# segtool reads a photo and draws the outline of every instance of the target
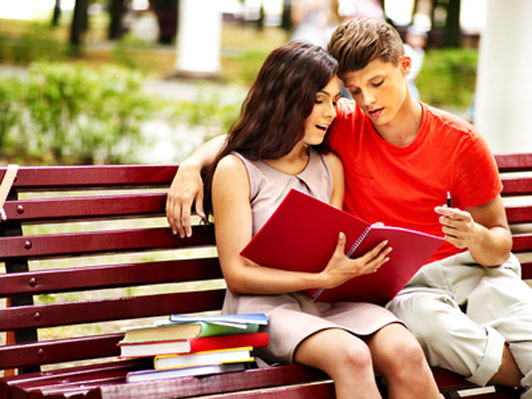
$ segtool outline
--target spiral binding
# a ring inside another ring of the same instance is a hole
[[[365,228],[365,229],[358,238],[352,245],[346,254],[347,257],[351,257],[358,247],[369,233],[371,226],[369,226]],[[319,296],[324,292],[324,288],[320,288],[311,296],[312,302],[316,301]]]
[[[368,226],[361,234],[358,238],[353,244],[350,248],[348,252],[346,254],[347,257],[351,257],[358,247],[360,245],[367,235],[369,233],[371,226]]]
[[[311,298],[313,302],[317,300],[317,299],[324,291],[324,289],[322,288],[318,289],[311,297]]]

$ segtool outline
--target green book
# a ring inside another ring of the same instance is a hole
[[[200,321],[188,323],[170,323],[147,326],[132,327],[125,329],[125,337],[120,343],[148,342],[174,340],[188,338],[229,335],[252,333],[258,332],[259,324],[249,323],[243,328]]]

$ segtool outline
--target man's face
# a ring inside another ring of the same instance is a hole
[[[410,58],[403,56],[400,60],[397,66],[392,63],[377,59],[371,62],[363,69],[346,73],[342,76],[345,85],[357,103],[370,118],[374,126],[384,125],[393,122],[404,103],[408,92],[406,77],[410,69]]]

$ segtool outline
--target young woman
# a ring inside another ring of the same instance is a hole
[[[321,273],[308,273],[284,271],[255,264],[239,255],[240,251],[260,228],[291,188],[296,188],[338,207],[342,207],[344,191],[343,163],[333,153],[324,153],[322,146],[327,130],[336,116],[335,103],[340,95],[340,85],[337,76],[337,62],[320,47],[308,43],[294,41],[274,50],[266,60],[243,105],[240,117],[231,128],[224,147],[213,164],[206,185],[206,206],[213,211],[219,258],[228,289],[223,308],[224,313],[265,313],[269,318],[270,345],[258,354],[267,362],[300,363],[321,369],[334,379],[337,398],[381,398],[374,375],[376,371],[387,380],[389,398],[438,398],[438,390],[420,346],[399,320],[382,307],[367,303],[315,303],[300,291],[313,288],[333,288],[352,278],[373,272],[386,262],[390,249],[384,241],[359,258],[349,259],[344,254],[345,236],[340,234],[336,250]]]

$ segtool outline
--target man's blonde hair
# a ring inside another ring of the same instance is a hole
[[[401,57],[404,53],[403,43],[399,34],[395,28],[380,18],[354,18],[339,25],[333,34],[328,45],[328,52],[339,62],[339,75],[346,73],[363,69],[373,60],[378,59],[398,65]]]

